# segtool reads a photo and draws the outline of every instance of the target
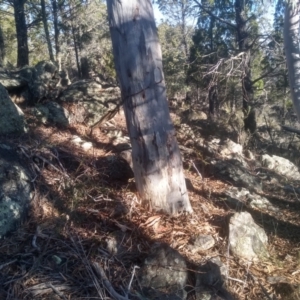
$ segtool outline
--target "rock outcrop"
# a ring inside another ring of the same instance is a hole
[[[4,237],[8,233],[16,227],[22,220],[25,216],[28,210],[32,197],[32,192],[31,181],[27,170],[21,163],[21,159],[17,152],[8,146],[6,145],[0,144],[0,238]]]
[[[120,89],[112,87],[104,89],[100,84],[94,81],[88,80],[81,80],[72,84],[66,89],[64,90],[58,99],[61,103],[65,103],[65,107],[71,104],[76,104],[76,108],[72,111],[68,109],[74,116],[75,120],[80,120],[90,126],[91,126],[98,122],[104,114],[105,115],[108,111],[113,111],[119,103],[121,98],[120,93]],[[79,115],[76,115],[78,111]]]
[[[1,106],[0,113],[0,135],[5,134],[16,134],[25,133],[26,131],[26,126],[24,118],[24,115],[22,111],[17,105],[12,102],[10,98],[6,89],[0,83],[0,108]]]

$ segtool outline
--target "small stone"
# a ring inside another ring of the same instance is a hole
[[[234,142],[229,139],[226,139],[220,147],[220,148],[219,152],[221,156],[230,157],[232,157],[238,155],[242,156],[242,153],[243,149],[242,145],[238,144]]]
[[[247,148],[244,152],[245,157],[251,160],[254,160],[255,158],[254,154],[249,150]]]
[[[74,135],[72,139],[72,142],[77,145],[80,145],[82,143],[82,139],[78,136]]]
[[[116,255],[118,251],[118,243],[116,237],[112,236],[106,239],[106,248],[108,252],[112,255]]]
[[[213,237],[210,235],[199,235],[192,239],[192,245],[190,245],[188,246],[189,250],[193,253],[205,251],[211,248],[215,245],[215,241]]]
[[[90,142],[84,142],[81,144],[81,148],[82,148],[86,151],[92,148],[93,146],[94,145]]]
[[[267,277],[267,279],[268,283],[272,284],[285,283],[289,283],[289,281],[286,277],[282,276],[271,276]]]

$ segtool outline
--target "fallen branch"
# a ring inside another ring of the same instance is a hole
[[[299,135],[300,135],[300,130],[298,129],[283,125],[281,126],[283,130],[290,132],[295,133]]]
[[[105,288],[109,293],[115,300],[128,300],[128,298],[121,295],[116,292],[108,279],[103,269],[98,263],[94,262],[92,262],[92,265],[95,271],[99,277],[103,280],[103,284]]]

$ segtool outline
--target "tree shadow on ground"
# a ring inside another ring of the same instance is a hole
[[[73,148],[69,143],[50,145],[42,133],[37,135],[15,140],[17,146],[20,142],[25,148],[29,147],[34,139],[44,143],[45,148],[35,149],[31,148],[31,156],[26,158],[29,165],[36,166],[39,170],[38,176],[34,178],[35,194],[28,220],[22,226],[3,242],[0,248],[0,264],[1,268],[0,287],[0,296],[4,299],[66,299],[70,297],[74,299],[92,299],[105,298],[108,294],[101,283],[103,279],[98,276],[93,267],[94,262],[101,266],[113,287],[121,296],[129,292],[129,299],[141,299],[139,295],[143,294],[136,276],[133,276],[134,266],[141,266],[152,245],[160,240],[152,237],[146,227],[141,226],[141,214],[148,213],[138,207],[136,195],[127,188],[132,184],[119,180],[112,181],[94,162],[98,160],[91,154],[86,154]],[[206,283],[206,288],[216,295],[221,289]],[[191,271],[188,286],[195,286],[195,274]],[[199,265],[195,265],[192,261],[188,262],[191,270],[196,270]],[[191,287],[189,291],[189,300],[195,295]],[[157,299],[167,299],[168,295],[161,294]],[[130,292],[125,289],[131,281]],[[107,161],[103,160],[101,164],[104,169]]]

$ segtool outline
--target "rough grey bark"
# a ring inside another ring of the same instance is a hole
[[[17,39],[18,50],[17,53],[17,66],[19,67],[23,67],[27,65],[29,65],[29,57],[28,40],[27,27],[25,15],[25,9],[24,7],[26,0],[14,0],[13,2],[14,10],[14,14],[16,27]]]
[[[45,34],[48,48],[49,56],[51,61],[54,62],[54,58],[51,41],[48,27],[47,16],[46,9],[45,0],[41,0],[41,5],[42,17]]]
[[[164,76],[162,66],[162,55],[155,24],[151,0],[107,0],[108,14],[116,69],[121,88],[127,125],[132,147],[133,167],[137,188],[141,197],[151,208],[173,214],[183,211],[192,212],[187,192],[180,153],[176,139],[173,125],[171,121],[167,103]]]
[[[288,70],[291,95],[294,107],[299,121],[300,121],[300,51],[299,47],[300,21],[300,3],[297,1],[287,1],[285,10],[284,25],[284,42],[286,58]]]

